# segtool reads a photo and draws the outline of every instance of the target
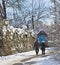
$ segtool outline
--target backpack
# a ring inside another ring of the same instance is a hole
[[[46,36],[44,35],[40,35],[38,38],[38,43],[45,43],[46,41]]]

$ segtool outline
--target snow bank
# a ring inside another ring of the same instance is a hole
[[[32,30],[27,30],[26,32],[27,26],[26,25],[22,25],[22,28],[15,28],[12,26],[7,26],[7,30],[13,35],[14,32],[17,32],[19,35],[24,34],[22,35],[27,34],[28,34],[29,31],[33,37],[36,35],[34,31]],[[3,30],[5,36],[6,34],[6,27],[4,25]]]

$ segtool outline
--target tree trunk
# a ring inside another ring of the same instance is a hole
[[[6,9],[5,4],[5,0],[2,0],[3,10],[4,15],[4,19],[6,19]]]

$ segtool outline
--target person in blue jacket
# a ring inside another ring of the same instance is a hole
[[[40,31],[39,35],[38,33],[38,42],[40,45],[40,49],[41,47],[42,54],[45,54],[45,50],[47,38],[47,34],[43,31]]]

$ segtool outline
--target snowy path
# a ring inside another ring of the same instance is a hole
[[[20,61],[34,56],[35,56],[35,51],[34,50],[32,51],[22,53],[18,53],[13,55],[5,56],[0,57],[0,65],[13,65],[17,63],[18,63],[22,62]],[[50,51],[52,50],[49,48],[46,50],[46,54],[50,53],[51,52],[54,50]],[[41,54],[41,51],[39,51],[39,54]],[[22,64],[18,64],[20,65]]]
[[[28,61],[24,62],[24,65],[59,65],[58,62],[57,63],[54,59],[53,60],[51,56],[48,56],[44,57],[40,57],[34,58]],[[15,65],[16,65],[16,64],[15,63]],[[18,65],[18,64],[17,63],[17,65]]]

